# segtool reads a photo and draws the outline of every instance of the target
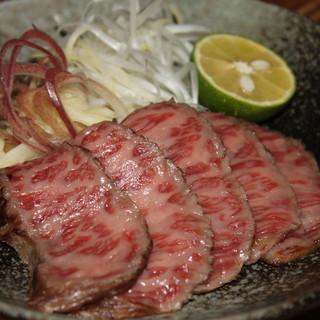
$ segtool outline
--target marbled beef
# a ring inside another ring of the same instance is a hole
[[[237,278],[244,262],[246,262],[249,256],[254,229],[254,225],[250,209],[244,192],[231,170],[226,152],[218,135],[212,130],[212,126],[204,118],[200,117],[196,110],[185,104],[179,104],[169,101],[148,106],[137,110],[130,114],[122,123],[158,144],[168,158],[172,159],[177,166],[183,171],[185,178],[191,189],[197,194],[199,203],[202,207],[205,215],[211,219],[214,236],[214,242],[212,253],[214,257],[213,270],[208,281],[198,286],[195,292],[207,292]]]
[[[176,311],[191,297],[194,287],[206,279],[211,269],[211,240],[212,234],[209,220],[203,216],[201,208],[197,203],[197,199],[185,182],[181,173],[172,162],[167,160],[157,145],[134,133],[129,129],[114,122],[107,121],[89,127],[82,131],[76,138],[74,142],[90,150],[100,161],[109,175],[117,186],[128,194],[145,216],[153,243],[153,248],[146,268],[133,286],[125,293],[104,300],[99,303],[86,307],[76,314],[84,317],[97,318],[124,318],[159,313]]]
[[[274,247],[264,255],[263,259],[270,263],[278,265],[289,262],[295,259],[303,257],[320,246],[320,175],[318,165],[313,155],[305,150],[304,145],[299,141],[292,138],[287,138],[281,134],[253,124],[249,124],[252,129],[256,132],[259,138],[266,147],[273,155],[279,168],[289,181],[295,192],[302,211],[301,221],[302,221],[301,227],[292,233],[282,242]]]
[[[144,217],[138,210],[129,197],[112,184],[99,163],[93,159],[90,153],[78,147],[66,144],[44,157],[1,170],[0,177],[2,196],[2,209],[0,217],[0,239],[12,245],[29,264],[31,271],[34,270],[32,291],[28,306],[47,312],[61,311],[65,312],[79,308],[83,304],[95,300],[107,294],[114,294],[127,288],[137,277],[145,265],[150,246],[150,241]]]
[[[222,114],[209,112],[200,113],[213,124],[215,130],[220,134],[230,160],[232,169],[246,192],[252,211],[254,219],[256,224],[256,228],[252,250],[249,263],[255,262],[259,259],[276,244],[284,238],[289,233],[296,229],[300,223],[300,210],[295,193],[287,180],[276,165],[273,158],[256,136],[253,131],[243,126],[239,120],[235,118],[226,116]]]

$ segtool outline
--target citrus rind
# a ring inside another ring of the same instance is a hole
[[[229,34],[223,34],[210,34],[198,40],[194,48],[192,55],[192,60],[195,62],[197,69],[199,81],[199,103],[204,106],[214,111],[223,112],[226,114],[257,122],[261,122],[274,116],[282,110],[287,104],[294,94],[296,87],[295,77],[289,66],[287,64],[282,58],[272,51],[259,43],[245,37]],[[284,91],[284,94],[279,99],[260,101],[253,100],[249,98],[245,98],[226,90],[213,81],[213,80],[203,68],[200,62],[200,45],[216,36],[220,36],[233,37],[253,43],[260,49],[267,50],[272,57],[278,61],[286,74],[286,76],[290,83],[289,89]]]

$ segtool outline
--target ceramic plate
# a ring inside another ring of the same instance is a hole
[[[267,123],[272,127],[288,135],[303,140],[309,150],[314,152],[320,163],[320,132],[319,128],[320,118],[320,92],[319,88],[320,78],[319,68],[320,64],[320,25],[304,17],[275,6],[252,0],[181,0],[177,2],[187,22],[201,23],[211,27],[213,32],[231,32],[250,37],[266,45],[281,55],[289,64],[297,76],[297,92],[290,104],[280,115]],[[277,319],[287,317],[320,304],[320,250],[303,259],[298,260],[281,267],[273,267],[261,262],[244,268],[239,279],[211,293],[196,296],[177,313],[153,317],[149,319],[183,320],[250,319]],[[86,1],[80,0],[14,0],[0,4],[0,44],[8,39],[19,35],[33,24],[49,33],[54,31],[56,27],[55,17],[68,21],[77,19]],[[23,307],[26,297],[29,284],[29,276],[26,266],[22,264],[14,251],[5,244],[0,244],[0,313],[15,318],[20,317],[43,320],[64,319],[69,317],[56,315],[49,316]]]

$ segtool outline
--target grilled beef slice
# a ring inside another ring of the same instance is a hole
[[[164,152],[166,157],[170,158],[183,172],[186,180],[192,191],[198,195],[198,201],[202,208],[204,213],[211,221],[214,236],[212,252],[214,259],[212,272],[209,279],[194,290],[198,292],[207,292],[237,278],[242,267],[249,257],[254,229],[254,225],[250,209],[244,192],[231,170],[225,149],[218,135],[212,130],[212,126],[203,118],[199,116],[196,110],[185,104],[177,104],[170,101],[152,105],[136,110],[123,120],[123,124],[131,128],[138,133],[157,143]]]
[[[200,113],[212,123],[215,130],[219,133],[227,151],[233,171],[246,192],[252,211],[256,226],[256,228],[252,250],[249,263],[254,263],[259,259],[276,244],[280,242],[286,235],[299,227],[301,211],[295,194],[287,179],[281,172],[275,162],[273,157],[259,140],[252,130],[247,128],[236,118],[217,113],[207,112]]]
[[[157,145],[134,133],[129,129],[114,122],[103,122],[84,129],[75,139],[75,143],[89,149],[100,161],[108,174],[119,188],[127,193],[144,214],[148,225],[153,243],[153,248],[146,268],[136,282],[128,291],[90,306],[84,307],[82,311],[76,314],[84,317],[99,318],[111,318],[115,319],[142,316],[151,314],[176,311],[191,297],[194,287],[206,279],[211,269],[211,241],[212,235],[210,221],[204,217],[196,197],[185,182],[181,173],[172,162],[167,160]]]
[[[317,162],[313,155],[305,149],[304,145],[299,141],[292,138],[288,138],[277,132],[252,124],[248,124],[256,133],[267,149],[272,153],[281,172],[286,176],[297,196],[298,202],[302,210],[301,221],[301,226],[296,230],[290,234],[280,243],[272,248],[264,255],[263,259],[269,263],[277,265],[287,263],[295,259],[303,257],[312,251],[320,247],[320,174]]]
[[[150,250],[150,241],[145,220],[129,197],[113,185],[97,160],[93,159],[91,153],[81,148],[64,144],[55,151],[44,157],[18,165],[1,169],[0,178],[2,197],[2,205],[0,233],[0,239],[15,247],[21,257],[29,263],[33,278],[28,306],[47,312],[75,310],[85,303],[95,300],[107,294],[114,294],[126,288],[138,276],[145,264],[147,255]]]

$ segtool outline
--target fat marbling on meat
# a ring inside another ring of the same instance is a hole
[[[254,263],[259,259],[276,244],[282,240],[286,235],[296,229],[300,223],[300,217],[301,211],[295,194],[286,177],[281,173],[272,156],[265,148],[253,131],[248,129],[236,118],[217,113],[209,112],[200,113],[213,124],[214,128],[221,136],[222,140],[226,147],[230,160],[232,169],[246,192],[252,211],[254,219],[256,224],[256,228],[252,250],[249,263]]]
[[[150,241],[146,224],[144,218],[130,198],[113,185],[98,162],[86,151],[81,148],[64,144],[48,155],[22,164],[1,169],[0,175],[2,199],[2,211],[0,217],[0,239],[11,244],[28,263],[33,274],[33,283],[28,306],[50,313],[56,311],[67,312],[78,308],[83,304],[97,299],[107,294],[113,294],[125,289],[138,275],[145,265],[150,246]]]
[[[128,128],[114,122],[106,121],[86,128],[77,136],[74,142],[90,150],[100,161],[108,174],[119,188],[127,193],[145,216],[153,243],[153,248],[148,261],[148,265],[132,287],[124,293],[105,299],[100,302],[82,309],[77,314],[84,317],[103,318],[111,318],[115,319],[141,316],[152,314],[176,311],[191,297],[194,287],[206,279],[211,269],[211,242],[212,234],[209,220],[203,216],[201,208],[197,203],[197,199],[185,182],[181,173],[172,162],[167,160],[157,145],[134,133]]]
[[[122,123],[140,134],[157,143],[164,152],[183,172],[186,180],[192,190],[197,194],[199,203],[203,209],[204,214],[211,220],[214,235],[212,252],[214,259],[212,272],[209,279],[194,290],[197,292],[207,292],[237,278],[243,264],[249,257],[254,229],[254,224],[245,193],[233,174],[229,164],[225,149],[218,135],[212,130],[212,126],[204,118],[200,117],[197,111],[186,104],[178,104],[171,101],[154,104],[135,110]]]
[[[313,155],[305,149],[304,145],[299,141],[295,139],[286,137],[280,133],[252,124],[245,123],[255,131],[261,141],[274,157],[278,166],[284,175],[286,176],[297,196],[298,202],[302,210],[301,220],[302,224],[297,230],[287,236],[284,241],[275,246],[264,255],[263,259],[270,263],[278,265],[286,263],[298,258],[303,257],[312,251],[320,247],[320,174],[318,165]]]

